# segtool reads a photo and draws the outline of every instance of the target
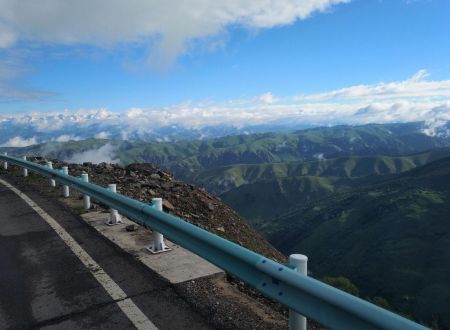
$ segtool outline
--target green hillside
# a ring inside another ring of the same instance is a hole
[[[56,142],[50,142],[41,144],[33,145],[26,147],[19,148],[15,147],[0,147],[0,152],[7,152],[11,155],[46,155],[54,157],[59,156],[62,160],[62,158],[69,157],[76,153],[89,150],[97,149],[106,144],[107,143],[112,143],[117,146],[119,142],[100,139],[88,139],[80,141]]]
[[[288,177],[272,180],[264,180],[242,186],[225,193],[220,196],[222,200],[236,211],[249,222],[255,226],[285,212],[288,210],[297,206],[340,191],[344,191],[358,186],[361,181],[360,179],[339,178],[335,177],[303,176],[297,177]]]
[[[188,141],[173,143],[147,143],[135,141],[86,140],[61,143],[50,143],[23,148],[0,148],[0,152],[7,151],[13,155],[42,155],[62,159],[76,159],[77,155],[87,151],[95,158],[96,152],[109,143],[111,159],[120,158],[121,163],[150,162],[173,171],[178,178],[202,186],[221,195],[222,199],[268,237],[272,243],[285,253],[297,252],[307,254],[311,259],[310,268],[317,277],[359,293],[362,298],[368,297],[405,314],[414,316],[418,320],[433,321],[450,328],[449,315],[445,313],[446,306],[450,306],[450,227],[449,198],[450,138],[422,134],[423,123],[401,124],[325,127],[286,133],[271,133],[233,136],[201,141]]]
[[[339,157],[377,155],[396,156],[410,154],[443,147],[450,147],[450,138],[446,137],[430,136],[423,134],[424,123],[415,123],[391,124],[375,124],[359,126],[346,126],[324,127],[309,129],[288,133],[271,133],[231,136],[206,140],[184,141],[173,143],[146,143],[142,142],[97,140],[75,141],[64,143],[51,143],[34,146],[24,149],[29,154],[42,154],[60,158],[69,157],[73,154],[110,143],[115,146],[115,157],[119,157],[123,164],[135,162],[148,162],[162,166],[174,172],[179,178],[193,182],[199,177],[201,172],[225,166],[240,164],[257,164],[312,160],[319,158],[335,158]],[[10,148],[0,148],[0,151],[21,152]]]
[[[209,170],[201,171],[191,177],[193,181],[205,187],[209,190],[220,194],[232,189],[245,185],[252,184],[259,181],[308,176],[334,177],[347,178],[359,177],[371,175],[381,175],[399,173],[425,164],[429,162],[446,156],[450,156],[450,148],[448,149],[439,149],[407,156],[356,156],[335,158],[310,161],[296,161],[276,163],[256,164],[240,164],[220,167]]]
[[[334,277],[343,276],[349,278],[359,289],[362,296],[380,296],[387,300],[394,309],[421,321],[438,323],[443,328],[450,328],[450,276],[450,156],[401,174],[382,177],[362,188],[348,192],[330,195],[313,203],[308,203],[298,210],[261,224],[259,229],[267,235],[270,242],[284,253],[304,253],[310,258],[310,269],[316,277],[330,276]]]
[[[446,148],[408,156],[399,157],[377,156],[355,157],[347,157],[317,161],[254,165],[239,165],[215,170],[215,175],[202,176],[201,180],[197,178],[195,182],[201,184],[209,179],[209,185],[204,185],[211,190],[228,175],[233,175],[241,183],[239,187],[230,190],[220,195],[223,200],[251,223],[256,225],[303,204],[332,194],[350,190],[377,180],[377,176],[399,173],[426,164],[431,161],[450,156],[450,149]]]
[[[325,127],[310,129],[289,133],[268,133],[225,137],[211,140],[182,142],[171,144],[149,144],[141,147],[138,153],[132,149],[120,153],[121,160],[125,162],[131,159],[136,160],[136,156],[140,157],[138,160],[160,164],[170,169],[182,178],[197,182],[196,178],[204,171],[230,165],[243,164],[258,164],[296,161],[315,160],[319,157],[332,158],[357,155],[361,156],[372,155],[382,155],[395,156],[415,153],[437,148],[450,146],[450,139],[427,136],[421,132],[422,123],[401,124]]]

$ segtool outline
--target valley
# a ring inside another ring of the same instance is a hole
[[[219,197],[263,235],[279,250],[285,254],[298,253],[307,254],[311,261],[310,275],[392,310],[422,322],[444,328],[450,325],[445,307],[450,295],[450,284],[444,274],[450,273],[450,227],[448,222],[450,218],[450,138],[446,135],[427,135],[423,122],[399,124],[324,127],[289,132],[242,135],[203,140],[191,140],[169,143],[93,139],[60,143],[55,142],[22,148],[1,149],[11,154],[43,155],[74,162],[90,160],[95,162],[116,160],[122,165],[138,162],[155,164],[173,172],[177,179],[202,187]]]

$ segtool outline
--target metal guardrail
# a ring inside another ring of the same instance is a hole
[[[0,159],[30,170],[55,180],[60,184],[69,186],[117,210],[137,223],[151,228],[165,235],[171,240],[239,278],[267,296],[287,306],[291,309],[332,329],[428,329],[423,326],[342,291],[299,273],[286,266],[271,260],[252,251],[191,224],[178,217],[156,210],[149,205],[93,184],[88,183],[59,171],[11,156],[0,155]]]

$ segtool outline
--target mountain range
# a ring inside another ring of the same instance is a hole
[[[231,175],[239,185],[221,194],[222,199],[255,226],[260,222],[271,221],[271,219],[291,209],[308,202],[334,194],[354,189],[376,181],[381,176],[404,172],[426,164],[435,160],[450,156],[450,148],[442,148],[406,156],[353,156],[315,161],[300,161],[270,164],[246,165],[238,165],[225,168],[214,177],[213,175],[202,177],[202,181],[210,178],[213,187],[215,180],[219,182],[225,175]]]
[[[184,140],[200,140],[231,135],[286,131],[301,128],[311,127],[311,125],[302,124],[280,120],[262,124],[254,124],[238,125],[230,123],[226,124],[221,123],[213,124],[204,123],[192,125],[175,123],[167,116],[161,116],[160,112],[147,113],[133,109],[125,113],[117,113],[104,110],[92,111],[81,111],[74,113],[65,112],[61,113],[12,115],[0,115],[0,146],[9,147],[23,147],[41,143],[79,141],[91,138],[118,140],[129,140],[147,142],[174,142]]]
[[[450,147],[450,137],[446,129],[435,130],[431,132],[428,125],[423,122],[396,124],[374,124],[359,126],[344,126],[322,127],[286,132],[276,132],[225,136],[218,138],[198,140],[185,140],[177,142],[149,142],[130,140],[91,139],[80,141],[70,141],[66,143],[55,141],[48,143],[33,145],[22,150],[31,153],[40,153],[74,158],[78,153],[96,149],[110,143],[113,147],[109,157],[120,159],[121,163],[126,164],[136,161],[149,162],[164,166],[185,179],[198,177],[202,171],[237,164],[251,164],[274,163],[299,160],[317,160],[356,155],[362,156],[375,155],[397,156],[420,152],[440,147]],[[14,152],[14,148],[8,148],[4,146],[2,150]]]
[[[42,155],[74,162],[116,162],[124,165],[136,162],[153,163],[172,171],[177,178],[203,187],[219,196],[269,240],[273,245],[286,254],[303,253],[310,258],[312,275],[391,309],[437,328],[450,328],[450,320],[446,307],[450,302],[450,283],[448,279],[450,260],[449,202],[450,198],[450,137],[447,124],[432,132],[424,122],[324,127],[284,132],[275,132],[227,136],[211,139],[158,142],[100,139],[39,144],[23,148],[0,148],[14,155]]]

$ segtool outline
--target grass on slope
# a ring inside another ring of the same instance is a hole
[[[310,268],[316,277],[331,276],[343,276],[349,278],[361,291],[361,296],[377,296],[385,298],[394,309],[421,321],[438,324],[443,328],[450,328],[450,315],[448,311],[450,298],[450,156],[407,172],[382,179],[377,183],[355,191],[338,194],[307,206],[296,212],[266,223],[261,229],[269,235],[269,241],[284,253],[303,253],[310,257]]]
[[[204,186],[209,190],[220,194],[243,185],[254,183],[258,181],[279,179],[288,177],[309,176],[336,177],[348,178],[372,175],[382,175],[403,172],[437,159],[450,156],[450,148],[444,148],[407,156],[383,156],[379,155],[369,156],[361,156],[343,157],[331,159],[325,159],[310,161],[294,161],[278,163],[250,164],[241,164],[221,167],[203,171],[199,171],[194,175],[190,177],[192,181]]]
[[[348,157],[312,162],[292,162],[279,164],[245,165],[230,167],[229,171],[247,170],[244,176],[239,176],[244,182],[240,187],[227,191],[220,196],[223,200],[256,227],[271,219],[292,209],[300,208],[306,203],[310,203],[319,198],[350,190],[376,181],[378,176],[399,173],[450,155],[450,149],[438,149],[424,153],[401,157],[374,156],[358,157]],[[208,188],[211,189],[212,182]]]
[[[322,155],[326,158],[332,158],[349,156],[386,155],[392,156],[410,154],[440,147],[450,146],[450,139],[443,137],[431,137],[422,133],[423,123],[411,123],[375,125],[322,127],[297,131],[289,133],[265,133],[224,137],[215,139],[159,143],[155,142],[149,143],[133,141],[116,141],[98,140],[72,141],[65,144],[51,143],[44,145],[33,146],[23,150],[36,154],[47,155],[58,158],[66,158],[77,152],[96,148],[100,145],[110,143],[117,147],[115,158],[120,157],[123,164],[139,161],[153,163],[173,171],[182,179],[187,179],[201,171],[229,165],[244,164],[257,164],[296,161],[312,160]],[[10,149],[5,151],[14,151]]]

